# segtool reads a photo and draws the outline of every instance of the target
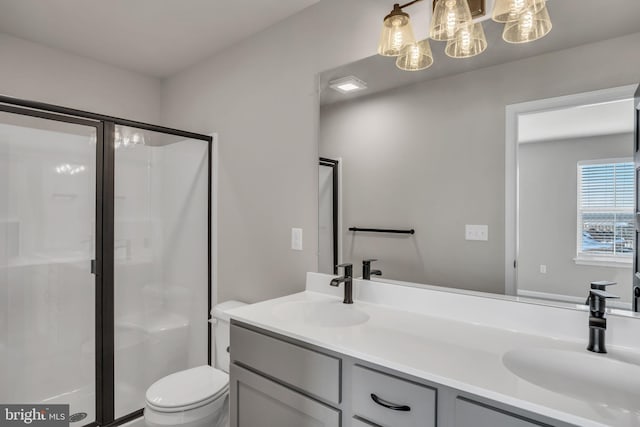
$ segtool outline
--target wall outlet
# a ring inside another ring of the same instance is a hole
[[[303,230],[300,228],[292,228],[291,231],[291,249],[294,250],[299,250],[299,251],[303,250]]]
[[[539,268],[540,273],[542,274],[546,274],[547,272],[547,266],[545,265],[540,265]]]
[[[465,227],[465,239],[475,241],[488,241],[488,225],[470,225],[466,224]]]

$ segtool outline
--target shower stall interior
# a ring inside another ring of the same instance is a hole
[[[0,97],[0,403],[69,403],[72,426],[116,425],[141,414],[146,388],[156,380],[173,372],[211,362],[211,335],[208,321],[211,301],[211,137],[188,132],[34,102]]]

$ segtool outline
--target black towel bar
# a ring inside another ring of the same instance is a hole
[[[360,232],[371,232],[382,233],[405,234],[411,234],[411,235],[415,234],[415,230],[413,229],[406,230],[390,229],[367,228],[351,227],[350,226],[349,231]]]

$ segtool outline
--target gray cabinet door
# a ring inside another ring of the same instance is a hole
[[[236,365],[231,365],[231,427],[340,427],[340,411],[325,405],[259,375],[244,369]]]
[[[490,408],[482,404],[478,404],[469,400],[462,398],[457,398],[455,405],[455,427],[532,427],[549,426],[546,424],[537,422],[520,416],[515,414],[510,414],[500,410]]]

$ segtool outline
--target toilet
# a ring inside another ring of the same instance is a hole
[[[147,389],[144,416],[146,426],[151,427],[170,426],[193,427],[225,427],[228,421],[229,369],[229,355],[227,350],[230,342],[230,318],[228,311],[246,304],[236,301],[229,301],[215,306],[211,312],[215,339],[215,367],[204,365],[181,371],[171,374],[155,382]]]

